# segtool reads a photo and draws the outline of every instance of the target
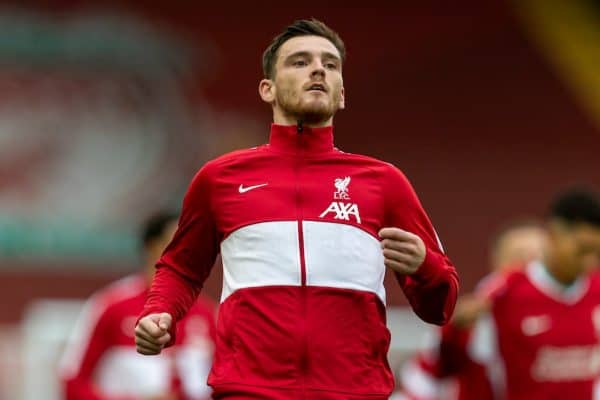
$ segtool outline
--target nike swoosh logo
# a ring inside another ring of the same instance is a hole
[[[244,187],[241,183],[238,189],[239,193],[244,193],[254,189],[262,187],[268,185],[268,183],[262,183],[264,184],[260,184],[251,186]]]

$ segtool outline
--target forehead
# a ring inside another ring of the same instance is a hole
[[[518,228],[514,228],[508,231],[501,235],[498,241],[498,246],[501,248],[535,244],[542,241],[545,237],[544,232],[541,228],[535,227],[520,227]]]
[[[506,233],[506,241],[513,241],[518,242],[523,240],[532,239],[540,239],[544,237],[544,232],[541,228],[533,227],[523,227],[519,228],[516,228]]]
[[[338,50],[333,43],[323,37],[310,35],[308,36],[300,36],[294,37],[286,41],[279,49],[279,59],[284,59],[289,55],[298,52],[307,52],[313,54],[320,54],[324,52],[332,53],[338,57],[341,58]]]

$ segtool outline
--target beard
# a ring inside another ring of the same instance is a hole
[[[329,96],[325,102],[324,99],[307,99],[304,93],[291,89],[285,89],[277,92],[276,101],[279,106],[285,115],[291,116],[298,121],[301,121],[308,124],[320,124],[330,119],[338,110],[341,96],[338,91],[331,99]]]

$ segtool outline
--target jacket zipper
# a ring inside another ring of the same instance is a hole
[[[307,367],[307,353],[308,353],[306,320],[307,318],[307,292],[306,284],[307,276],[304,248],[303,221],[302,200],[300,186],[300,175],[303,152],[302,149],[302,132],[297,132],[297,141],[298,149],[295,162],[296,174],[295,184],[296,190],[296,206],[298,225],[298,237],[301,273],[300,302],[301,311],[300,348],[300,360],[299,364],[301,379],[301,386],[302,398],[306,398],[305,391]]]

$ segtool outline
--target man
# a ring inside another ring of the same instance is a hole
[[[600,260],[600,199],[596,193],[576,190],[560,195],[552,205],[547,226],[548,236],[548,249],[542,261],[535,261],[491,284],[489,294],[491,308],[489,316],[478,319],[467,347],[470,358],[487,366],[495,391],[495,398],[511,400],[553,400],[563,399],[596,400],[600,397],[600,276],[597,271]]]
[[[145,267],[143,273],[124,278],[99,291],[86,303],[61,362],[60,375],[66,400],[208,400],[211,391],[202,378],[207,376],[211,365],[215,337],[214,308],[207,300],[200,300],[193,305],[185,319],[181,323],[176,345],[154,359],[148,359],[136,353],[133,343],[135,321],[143,306],[154,271],[154,264],[172,237],[177,225],[176,215],[161,212],[150,218],[146,223],[142,233]]]
[[[225,273],[218,324],[215,361],[209,379],[215,398],[240,399],[388,399],[393,387],[393,378],[386,359],[390,338],[385,322],[385,295],[383,279],[386,266],[394,270],[400,284],[416,313],[426,321],[442,325],[451,317],[458,289],[456,271],[440,246],[435,231],[406,177],[392,165],[367,157],[344,153],[334,148],[332,121],[337,110],[345,107],[342,74],[345,47],[337,34],[318,20],[300,20],[287,27],[263,53],[264,78],[259,85],[260,98],[272,106],[273,118],[269,144],[248,150],[234,152],[207,163],[194,178],[184,200],[178,231],[159,261],[157,273],[144,310],[136,328],[136,345],[141,354],[157,354],[173,340],[174,322],[181,318],[200,290],[220,249]]]
[[[488,299],[489,292],[494,290],[493,286],[502,280],[503,276],[532,261],[541,259],[546,248],[547,236],[543,228],[534,221],[517,221],[506,226],[496,235],[491,247],[491,259],[492,273],[481,281],[474,294],[460,296],[451,322],[439,330],[439,336],[435,341],[435,345],[419,353],[405,364],[401,371],[400,380],[405,398],[412,400],[484,400],[493,398],[493,392],[484,366],[468,358],[466,347],[471,335],[472,326],[482,314],[489,311],[490,303]]]

